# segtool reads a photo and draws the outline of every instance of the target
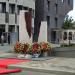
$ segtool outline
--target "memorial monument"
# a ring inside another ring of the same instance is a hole
[[[30,12],[23,10],[21,12],[20,10],[19,21],[19,42],[24,43],[32,43],[32,16],[31,12]]]
[[[47,22],[46,21],[42,21],[41,24],[39,33],[38,42],[47,42]]]

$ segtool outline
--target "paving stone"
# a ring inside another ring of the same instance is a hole
[[[34,71],[41,72],[39,71],[43,72],[52,73],[52,72],[58,75],[60,75],[62,72],[62,75],[64,74],[67,75],[72,75],[70,74],[75,75],[75,65],[74,61],[75,63],[75,58],[53,58],[53,59],[41,61],[33,61],[25,63],[24,62],[19,64],[11,65],[8,67],[18,67],[22,68],[26,70],[26,69],[32,71],[36,72]],[[68,63],[68,64],[67,65],[67,63]]]

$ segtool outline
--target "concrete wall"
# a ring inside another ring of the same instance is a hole
[[[9,25],[15,25],[15,14],[10,14],[9,17]]]
[[[0,24],[5,24],[5,13],[0,13]]]

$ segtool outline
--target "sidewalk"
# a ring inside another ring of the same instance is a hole
[[[1,43],[0,46],[0,52],[8,52],[13,50],[14,46],[15,45],[10,45],[6,43],[5,42],[4,46],[1,46]]]

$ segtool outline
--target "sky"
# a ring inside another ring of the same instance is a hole
[[[74,20],[75,22],[75,0],[73,0],[73,10],[68,13],[70,17],[72,17]]]

